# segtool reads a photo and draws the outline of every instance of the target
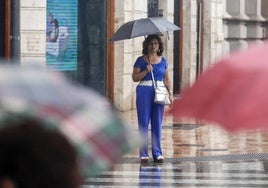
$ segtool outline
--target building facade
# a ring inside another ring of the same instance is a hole
[[[241,48],[245,48],[252,42],[262,43],[268,36],[268,0],[152,0],[143,1],[135,0],[64,0],[4,0],[1,1],[0,22],[1,26],[0,33],[1,38],[0,57],[7,59],[14,59],[23,66],[34,64],[49,70],[50,65],[65,74],[68,79],[92,88],[109,99],[118,110],[123,111],[135,109],[135,90],[136,86],[131,77],[133,66],[136,58],[141,54],[143,37],[123,41],[109,42],[109,37],[124,23],[136,19],[155,16],[161,16],[179,26],[182,30],[169,33],[169,40],[165,33],[163,37],[165,48],[164,54],[169,64],[169,72],[173,82],[174,92],[178,94],[194,82],[198,75],[214,64],[215,61],[224,55]],[[59,43],[57,53],[49,51],[57,45],[47,42],[47,23],[48,15],[54,11],[54,16],[59,19],[61,39],[66,42]]]

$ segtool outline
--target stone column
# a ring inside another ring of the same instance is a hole
[[[248,20],[249,18],[245,13],[245,0],[226,0],[226,7],[227,13],[229,13],[233,19],[235,19]]]
[[[223,19],[227,19],[225,20],[223,20],[223,30],[224,40],[222,46],[222,53],[223,55],[226,54],[230,53],[230,45],[228,41],[226,40],[228,37],[228,21],[226,20],[231,19],[231,15],[227,12],[227,0],[223,0]]]
[[[263,32],[262,21],[264,21],[265,20],[263,16],[261,14],[261,0],[246,0],[245,9],[247,16],[254,22],[248,22],[246,26],[247,26],[247,38],[249,39],[248,42],[256,42],[254,41],[260,42],[263,36]]]
[[[133,65],[137,57],[141,55],[142,47],[142,43],[145,37],[137,37],[137,38],[126,40],[118,41],[114,43],[115,52],[114,59],[115,65],[114,69],[115,69],[114,77],[115,81],[114,86],[114,104],[117,109],[121,111],[124,111],[136,108],[135,101],[136,96],[135,91],[137,83],[133,82],[132,77],[131,77]],[[141,18],[147,17],[147,1],[123,0],[115,0],[115,31],[123,24],[129,21]]]
[[[262,0],[261,3],[261,13],[263,17],[264,17],[267,22],[268,20],[268,1],[266,0]]]
[[[265,20],[264,25],[263,23],[264,28],[264,32],[263,34],[264,36],[262,37],[268,38],[268,1],[266,0],[262,0],[261,3],[261,13]]]
[[[227,8],[227,2],[226,1],[228,0],[223,0],[223,18],[231,18],[231,15],[228,13]]]
[[[261,0],[245,0],[245,11],[247,16],[252,20],[260,21],[264,21],[265,20],[263,16],[261,14],[261,9],[262,3],[261,5]]]
[[[245,40],[247,36],[247,32],[246,23],[244,22],[231,21],[227,23],[228,31],[229,44],[229,50],[232,51],[237,50],[235,49],[245,48],[249,45],[247,43]]]
[[[250,18],[246,15],[245,10],[245,0],[226,0],[226,8],[227,12],[231,15],[230,21],[227,22],[228,31],[227,38],[232,40],[229,40],[229,45],[230,51],[238,49],[247,47],[247,41],[246,43],[245,39],[247,36],[247,28],[245,22],[246,21]]]
[[[229,54],[230,52],[230,45],[229,41],[226,40],[227,37],[228,39],[228,23],[225,19],[225,21],[223,21],[223,27],[224,39],[223,43],[222,52],[223,56],[225,54]]]

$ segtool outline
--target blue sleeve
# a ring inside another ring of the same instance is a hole
[[[168,67],[168,64],[165,58],[163,57],[162,56],[164,63],[165,61],[165,69],[169,68]]]
[[[145,69],[146,69],[147,65],[143,58],[142,57],[138,57],[135,63],[134,62],[134,67],[137,67],[141,69],[141,71]]]
[[[141,55],[140,57],[138,57],[134,65],[134,67],[136,67],[140,68],[140,70],[141,72],[147,68],[147,63],[143,58]],[[145,77],[142,78],[142,80],[151,80],[151,73],[147,73]]]

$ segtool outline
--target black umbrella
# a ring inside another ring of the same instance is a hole
[[[179,30],[181,29],[176,25],[161,17],[152,17],[150,18],[144,18],[136,20],[131,21],[124,24],[118,29],[110,39],[110,41],[116,41],[120,40],[129,39],[141,36],[144,36],[152,34],[158,34],[170,31]]]

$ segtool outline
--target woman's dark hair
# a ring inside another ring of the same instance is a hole
[[[154,34],[155,35],[148,35],[145,39],[143,43],[143,47],[142,54],[144,55],[148,55],[148,46],[149,46],[151,41],[154,39],[156,39],[158,42],[159,46],[159,50],[157,51],[157,55],[160,56],[161,56],[164,50],[163,45],[163,43],[160,37],[159,36]]]
[[[13,125],[0,129],[0,185],[1,183],[1,179],[8,178],[19,188],[78,188],[81,182],[81,178],[79,170],[75,151],[73,147],[65,137],[60,133],[54,130],[47,130],[40,126],[38,121],[28,119],[16,125]]]
[[[60,27],[59,26],[58,20],[56,19],[54,19],[53,22],[54,23],[56,28]]]

